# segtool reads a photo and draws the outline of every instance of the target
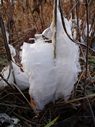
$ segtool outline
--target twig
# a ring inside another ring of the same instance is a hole
[[[87,48],[86,48],[86,73],[85,73],[85,77],[87,79],[88,76],[88,53],[89,53],[89,48],[88,48],[89,47],[89,10],[88,10],[88,0],[86,0],[86,3],[85,6],[86,6],[86,21],[87,21]],[[86,85],[86,84],[85,85]],[[85,87],[85,86],[84,86]],[[85,89],[85,88],[84,89]]]
[[[0,104],[0,105],[8,107],[12,107],[13,109],[13,107],[23,109],[27,110],[31,108],[27,107],[25,107],[13,104],[1,103]]]
[[[79,7],[78,6],[80,5],[79,0],[75,1],[77,2],[76,7],[76,14],[77,18],[76,16],[77,20],[77,38],[80,43],[80,36],[79,23]]]
[[[70,14],[75,8],[78,3],[78,0],[73,6],[69,12],[66,16],[67,18]]]
[[[53,41],[54,47],[54,60],[56,57],[56,38],[57,26],[57,2],[59,1],[55,0],[54,1],[54,6],[53,19],[54,22],[53,26],[54,24],[53,29],[54,27],[53,32],[53,39],[54,43]]]
[[[9,87],[10,85],[10,88],[13,88],[13,86],[9,83],[8,82],[2,75],[1,73],[0,76],[1,77],[4,82],[5,80],[6,85],[7,83]]]
[[[91,98],[95,97],[95,94],[89,94],[91,95],[87,95],[83,97],[81,97],[74,99],[66,101],[60,102],[61,105],[62,104],[69,104],[74,103],[79,101],[84,100],[87,98]],[[55,103],[58,104],[59,102]]]

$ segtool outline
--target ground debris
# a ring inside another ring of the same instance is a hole
[[[20,120],[16,118],[13,118],[12,116],[12,118],[8,115],[5,113],[0,113],[0,126],[3,127],[17,127],[16,124],[17,126]]]

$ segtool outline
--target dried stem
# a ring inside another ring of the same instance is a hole
[[[86,73],[85,76],[87,80],[88,67],[88,59],[89,47],[88,49],[89,45],[89,13],[88,4],[88,0],[86,0],[86,5],[85,3],[86,9],[86,15],[87,27],[87,42],[86,55]]]

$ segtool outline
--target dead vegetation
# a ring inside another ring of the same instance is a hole
[[[16,125],[18,127],[32,127],[30,126],[37,127],[50,127],[48,123],[57,117],[58,117],[57,121],[51,126],[58,127],[94,127],[95,125],[95,50],[93,49],[93,45],[95,42],[95,2],[94,0],[90,0],[90,2],[86,4],[86,0],[79,2],[79,0],[78,1],[70,0],[67,1],[63,0],[62,3],[63,10],[65,15],[69,20],[72,15],[73,18],[78,17],[76,23],[74,27],[77,31],[77,37],[75,41],[79,42],[82,35],[84,38],[83,42],[87,42],[85,43],[78,43],[80,44],[80,48],[81,54],[80,59],[82,71],[79,76],[79,79],[75,85],[74,91],[72,91],[72,94],[70,99],[66,102],[65,103],[63,98],[57,101],[53,104],[51,103],[46,106],[44,110],[40,114],[36,115],[35,114],[32,110],[29,105],[18,90],[14,88],[15,89],[8,87],[6,89],[2,90],[0,90],[0,112],[8,114],[10,117],[14,116],[20,119],[20,124]],[[36,33],[40,33],[41,32],[50,25],[52,15],[53,1],[51,0],[20,0],[22,1],[16,0],[16,2],[14,3],[10,3],[9,0],[3,0],[2,4],[0,6],[0,14],[2,15],[3,19],[5,22],[6,28],[9,32],[10,36],[10,43],[11,43],[18,49],[21,44],[25,41],[27,41],[30,37],[34,37],[35,32]],[[1,68],[6,65],[6,58],[4,58],[6,53],[4,47],[2,35],[0,37],[0,68]],[[90,37],[88,32],[86,37],[84,34],[84,29],[87,22],[88,19],[88,24],[91,24],[91,35]],[[23,92],[23,93],[27,98],[29,100],[28,90],[24,91]],[[83,20],[82,21],[81,25],[79,27],[79,19]],[[89,14],[87,18],[87,8],[89,9],[88,12]],[[7,125],[8,124],[4,125],[6,127]]]

